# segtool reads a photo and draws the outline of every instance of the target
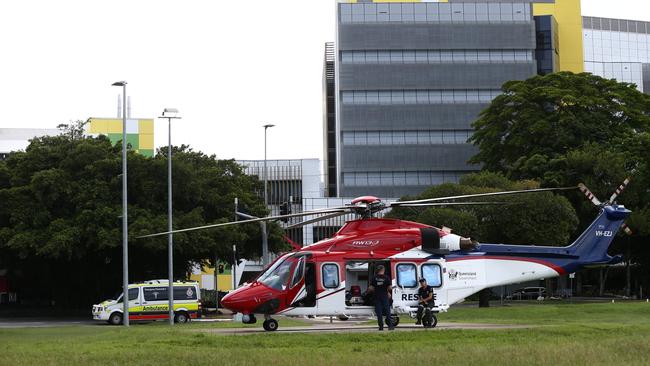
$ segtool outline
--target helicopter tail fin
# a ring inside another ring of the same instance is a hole
[[[613,258],[608,255],[607,251],[616,234],[624,223],[625,220],[631,212],[621,205],[605,205],[598,216],[591,224],[571,245],[566,248],[568,253],[579,257],[579,262],[583,264],[601,264],[609,263]]]

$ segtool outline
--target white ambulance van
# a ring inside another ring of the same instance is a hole
[[[168,280],[152,280],[128,285],[129,309],[129,321],[149,321],[169,319],[169,313]],[[178,323],[184,323],[201,316],[200,291],[198,282],[174,282],[174,320]],[[123,318],[123,297],[120,293],[116,300],[107,300],[93,306],[92,311],[93,319],[104,321],[114,325],[122,324]]]

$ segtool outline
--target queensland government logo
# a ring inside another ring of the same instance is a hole
[[[477,273],[475,272],[460,272],[453,269],[449,269],[448,272],[447,271],[450,280],[464,279],[465,280],[476,279],[477,277]]]

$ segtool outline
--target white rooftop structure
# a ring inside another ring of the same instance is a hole
[[[24,150],[29,144],[29,140],[30,140],[36,137],[57,135],[62,132],[58,129],[49,129],[27,128],[0,128],[0,154],[6,154],[15,151]]]

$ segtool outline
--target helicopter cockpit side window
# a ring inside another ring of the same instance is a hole
[[[304,275],[305,263],[305,257],[300,257],[296,266],[293,277],[292,278],[291,285],[290,287],[292,288],[301,281]]]
[[[293,261],[289,260],[285,260],[276,267],[266,276],[262,279],[259,279],[261,283],[267,286],[277,290],[285,290],[289,279],[290,271]]]

